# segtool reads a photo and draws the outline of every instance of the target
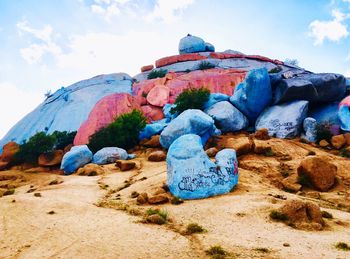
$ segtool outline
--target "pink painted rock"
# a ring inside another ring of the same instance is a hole
[[[156,66],[157,68],[176,63],[181,62],[189,61],[193,61],[207,59],[207,57],[200,55],[196,53],[190,53],[188,54],[184,54],[171,56],[162,58],[156,61]]]
[[[130,112],[134,109],[140,109],[139,105],[131,95],[126,93],[117,93],[106,96],[96,103],[96,104],[90,113],[86,121],[84,121],[78,130],[74,140],[74,145],[83,145],[89,143],[89,137],[102,128],[110,124],[118,116]]]
[[[157,85],[151,89],[147,96],[147,102],[152,105],[155,106],[162,107],[169,102],[170,89],[167,87],[163,85]]]
[[[339,108],[341,106],[346,106],[350,107],[350,96],[348,96],[342,100],[339,104]]]
[[[148,119],[150,121],[155,121],[160,120],[164,118],[164,115],[162,109],[158,107],[150,105],[144,105],[146,106],[141,106],[141,109],[143,113]]]
[[[153,65],[145,65],[147,66],[142,66],[141,68],[141,72],[144,72],[152,70],[154,67]]]

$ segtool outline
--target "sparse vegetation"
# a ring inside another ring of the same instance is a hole
[[[259,247],[258,248],[254,248],[255,251],[262,253],[268,253],[271,251],[267,248]]]
[[[184,201],[181,199],[175,196],[171,199],[171,204],[176,205],[182,204]]]
[[[208,89],[204,88],[194,89],[196,88],[185,89],[175,100],[175,105],[170,111],[171,114],[179,113],[179,114],[188,109],[198,109],[203,110],[204,103],[205,104],[208,100],[210,95],[210,91]]]
[[[186,232],[187,234],[202,233],[206,231],[204,228],[196,223],[191,223],[189,224],[188,224],[186,228]]]
[[[270,213],[270,218],[276,221],[286,221],[288,220],[288,216],[287,215],[276,210],[272,210]]]
[[[212,246],[207,250],[205,251],[207,255],[212,256],[210,257],[218,259],[221,258],[226,258],[226,257],[228,253],[219,245],[214,245],[216,246]]]
[[[168,71],[164,69],[159,69],[157,70],[153,70],[148,74],[147,79],[164,78]]]
[[[101,149],[105,147],[111,147],[115,146],[126,149],[129,149],[133,147],[138,143],[138,139],[139,133],[146,125],[146,118],[141,112],[137,110],[133,110],[132,112],[119,116],[115,121],[110,124],[106,127],[101,129],[90,137],[90,141],[88,145],[90,149],[94,153]]]
[[[322,211],[321,214],[322,212],[322,217],[325,218],[329,219],[333,219],[333,215],[330,213],[326,211]]]
[[[155,209],[151,208],[146,211],[146,222],[154,223],[160,225],[165,224],[168,220],[168,212],[163,210]]]
[[[346,243],[342,242],[338,242],[335,246],[337,249],[345,251],[350,251],[350,246]]]
[[[211,63],[206,61],[203,61],[199,63],[198,68],[200,70],[205,70],[215,68],[215,65]]]
[[[280,66],[276,66],[276,67],[270,70],[269,71],[268,73],[272,74],[281,72],[282,71],[282,67]]]
[[[294,66],[298,66],[299,62],[297,59],[291,59],[287,58],[284,62],[285,64]]]
[[[133,191],[130,196],[132,198],[137,198],[139,195],[139,193],[135,191]]]
[[[309,151],[307,155],[308,156],[312,156],[316,155],[316,152],[312,151]]]
[[[13,195],[15,193],[15,189],[10,189],[6,190],[3,194],[3,196]]]
[[[299,184],[305,187],[307,187],[312,188],[312,184],[308,176],[302,173],[302,174],[299,175],[297,181]]]
[[[264,156],[269,157],[275,156],[275,154],[272,149],[268,149],[264,152]]]
[[[322,140],[327,140],[325,141],[330,142],[332,137],[331,128],[331,124],[329,122],[325,122],[323,123],[317,123],[316,128],[316,139],[318,143]]]
[[[55,145],[55,149],[63,149],[70,144],[72,144],[77,132],[77,131],[70,132],[64,131],[56,131],[51,134],[56,138]]]
[[[37,197],[42,197],[41,193],[34,193],[34,196]]]
[[[340,153],[341,156],[346,158],[350,158],[350,149],[347,149],[345,148],[341,150]]]

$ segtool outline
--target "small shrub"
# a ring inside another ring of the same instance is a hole
[[[282,67],[280,66],[276,66],[276,67],[270,70],[269,71],[268,73],[272,74],[281,72],[282,71]]]
[[[308,151],[307,157],[308,156],[312,156],[316,155],[316,152],[314,151]]]
[[[287,58],[284,62],[285,64],[294,66],[298,66],[299,62],[297,59],[291,59]]]
[[[269,157],[275,156],[275,153],[271,150],[273,149],[268,149],[264,152],[264,156]]]
[[[175,196],[171,199],[171,204],[176,205],[182,204],[184,201],[181,199]]]
[[[330,142],[333,135],[332,136],[331,129],[331,124],[329,122],[325,122],[323,123],[317,123],[316,128],[316,138],[317,142],[320,142],[321,140],[325,140],[329,142]]]
[[[312,184],[308,176],[302,173],[302,174],[299,175],[297,181],[300,185],[307,187],[312,188]]]
[[[205,70],[215,68],[215,65],[211,63],[206,61],[203,61],[199,63],[198,68],[200,70]]]
[[[186,229],[186,233],[188,234],[201,233],[205,232],[205,229],[201,226],[196,223],[191,223],[187,225]]]
[[[271,214],[269,215],[271,219],[278,221],[286,221],[288,220],[288,216],[285,214],[275,210],[273,210],[269,213]]]
[[[41,193],[34,193],[34,196],[37,197],[42,197]]]
[[[342,149],[340,152],[340,154],[341,156],[346,158],[350,158],[350,150],[346,149]]]
[[[146,222],[148,222],[156,224],[161,225],[166,223],[168,219],[168,213],[165,211],[157,209],[153,209],[151,208],[146,211]]]
[[[168,218],[168,212],[163,210],[149,208],[146,212],[146,213],[148,216],[156,214],[160,216],[164,219],[167,220]]]
[[[10,189],[6,190],[3,194],[3,196],[13,195],[15,193],[15,189]]]
[[[208,89],[204,88],[197,89],[193,88],[191,88],[183,91],[176,99],[174,104],[176,105],[175,107],[171,108],[170,113],[172,114],[179,113],[179,114],[188,109],[198,109],[203,110],[204,103],[205,104],[208,100],[210,95],[210,91]]]
[[[47,212],[47,214],[51,215],[55,214],[55,211],[52,210],[52,211]]]
[[[258,252],[264,253],[268,253],[271,251],[269,249],[260,247],[258,248],[253,249]]]
[[[334,216],[330,213],[326,211],[322,211],[321,214],[322,212],[322,216],[323,218],[332,219],[333,217]]]
[[[214,246],[212,246],[207,250],[205,251],[207,255],[209,255],[215,258],[225,258],[228,253],[220,246],[218,245]]]
[[[350,246],[346,243],[342,242],[338,242],[335,246],[337,249],[345,251],[349,251],[350,250]]]
[[[105,147],[113,147],[113,146],[122,148],[129,149],[133,147],[138,144],[138,140],[139,132],[145,127],[146,123],[146,118],[141,112],[137,110],[133,110],[132,112],[119,116],[115,121],[110,124],[106,127],[101,129],[90,137],[90,140],[88,145],[90,149],[94,153],[101,149]]]
[[[33,136],[26,142],[21,145],[20,146],[19,150],[14,156],[15,163],[22,163],[26,162],[35,164],[37,163],[37,159],[40,154],[48,153],[53,151],[56,140],[56,137],[52,135],[47,135],[43,132],[38,132],[40,133],[37,133]]]
[[[136,191],[133,191],[130,196],[132,198],[137,198],[139,195],[140,194]]]
[[[153,70],[148,74],[147,79],[164,78],[168,71],[163,69],[158,69],[160,70]]]
[[[70,132],[64,131],[56,131],[51,134],[56,138],[55,145],[55,149],[63,149],[70,144],[73,144],[73,141],[77,133],[77,131]]]

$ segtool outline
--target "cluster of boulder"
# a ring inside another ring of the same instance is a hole
[[[141,67],[141,73],[132,78],[126,74],[101,75],[60,89],[50,96],[36,109],[15,125],[0,143],[0,147],[11,140],[20,143],[39,131],[50,133],[56,130],[63,131],[77,131],[73,148],[62,156],[61,168],[69,174],[91,162],[97,164],[113,163],[117,160],[132,158],[126,152],[115,147],[103,149],[94,154],[87,148],[90,136],[113,121],[117,116],[139,108],[147,118],[149,123],[140,134],[140,141],[146,142],[159,135],[158,141],[164,149],[168,149],[167,159],[169,188],[173,194],[184,199],[201,198],[228,192],[238,181],[238,164],[235,150],[229,149],[218,152],[213,163],[202,148],[211,136],[229,132],[234,132],[246,129],[250,131],[265,129],[270,136],[281,138],[293,138],[300,135],[309,142],[316,142],[317,123],[332,123],[333,135],[339,135],[340,131],[350,131],[350,99],[346,96],[350,82],[342,75],[328,73],[316,74],[283,62],[256,55],[248,55],[235,51],[216,52],[213,45],[196,36],[188,35],[179,42],[179,54],[157,60],[155,66],[149,65]],[[187,110],[180,114],[169,113],[177,97],[185,89],[206,87],[211,92],[210,97],[203,110]],[[163,78],[147,79],[148,75],[161,69],[168,72]],[[1,163],[6,161],[6,155],[2,154]]]

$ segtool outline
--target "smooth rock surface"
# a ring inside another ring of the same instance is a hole
[[[256,129],[267,128],[270,136],[273,136],[279,138],[292,138],[298,136],[301,131],[303,122],[307,115],[308,107],[308,101],[295,101],[293,102],[286,103],[279,105],[275,105],[266,109],[259,117],[256,122]]]
[[[309,111],[308,116],[313,118],[316,119],[317,123],[323,124],[324,123],[329,123],[333,125],[340,125],[340,121],[338,115],[339,102],[333,102],[331,103],[322,105],[318,105],[314,107],[311,107]]]
[[[340,119],[341,129],[344,131],[350,132],[350,96],[348,96],[340,102],[339,106],[338,115],[339,121]]]
[[[196,134],[202,137],[203,144],[205,143],[211,135],[218,134],[220,133],[215,126],[214,121],[212,118],[200,110],[194,109],[190,109],[183,112],[177,117],[169,123],[167,127],[163,130],[160,136],[160,141],[161,145],[165,148],[169,148],[172,143],[178,138],[183,135],[188,134]]]
[[[218,128],[223,132],[233,132],[241,130],[247,127],[249,123],[246,117],[236,108],[229,102],[227,101],[223,101],[215,104],[205,111],[207,114],[213,118],[217,127]]]
[[[235,151],[230,149],[225,149],[217,153],[216,158],[216,163],[211,161],[203,149],[201,139],[198,135],[190,134],[179,137],[170,147],[167,156],[167,184],[171,193],[175,196],[182,199],[194,199],[205,198],[229,192],[238,182],[238,164]]]
[[[200,38],[189,34],[188,35],[180,40],[178,49],[180,54],[191,53],[202,52],[206,51],[206,45],[203,39]]]
[[[167,126],[168,123],[164,119],[157,122],[155,122],[151,124],[147,124],[144,129],[140,132],[139,137],[140,140],[146,139],[150,139],[153,136],[161,133],[163,129]]]
[[[204,104],[203,109],[205,110],[209,108],[215,104],[219,102],[226,101],[228,101],[230,97],[230,96],[220,93],[211,93],[207,102]]]
[[[302,139],[303,138],[310,142],[316,142],[317,136],[317,128],[316,130],[317,123],[316,119],[309,117],[308,117],[304,119],[303,123],[303,127],[305,134],[302,135]]]
[[[127,151],[121,148],[115,147],[105,147],[95,153],[93,156],[92,162],[99,165],[107,164],[116,162],[118,160],[125,160],[129,159],[134,158],[134,156],[127,153]]]
[[[76,171],[79,168],[89,163],[92,159],[93,155],[92,153],[86,145],[79,145],[81,146],[76,146],[72,147],[72,149],[64,155],[61,164],[61,169],[64,170],[64,174],[69,175]]]

